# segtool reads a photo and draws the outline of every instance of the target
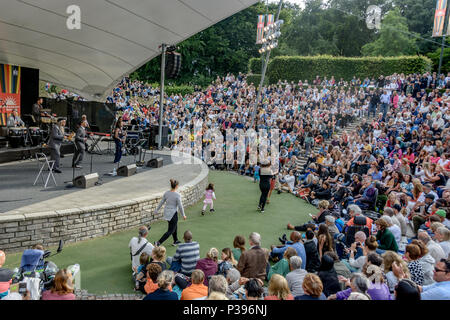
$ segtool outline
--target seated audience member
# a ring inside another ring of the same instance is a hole
[[[143,300],[178,300],[178,295],[170,290],[174,282],[174,272],[169,270],[165,270],[160,273],[157,279],[158,289],[149,294],[146,295]]]
[[[140,264],[138,268],[137,267],[137,272],[135,278],[136,278],[135,285],[135,290],[138,290],[144,293],[145,293],[144,288],[144,287],[146,283],[146,269],[149,262],[150,258],[148,254],[144,252],[144,253],[141,254],[140,259]]]
[[[159,264],[151,263],[147,265],[147,279],[146,283],[144,287],[145,293],[148,294],[153,292],[159,288],[158,284],[157,283],[157,279],[159,275],[163,270]]]
[[[239,281],[241,277],[240,274],[238,270],[234,268],[233,268],[228,271],[226,278],[228,285],[227,291],[226,295],[229,300],[235,300],[239,297],[237,292],[235,292],[241,288],[241,283],[240,285]]]
[[[186,288],[182,291],[180,300],[205,300],[208,295],[208,287],[203,284],[205,276],[206,275],[202,272],[204,271],[198,270],[197,269],[192,272],[191,279],[192,284]]]
[[[308,272],[312,273],[317,272],[320,266],[320,259],[318,250],[317,245],[315,241],[315,235],[313,231],[307,229],[306,234],[306,240],[304,244],[306,257],[306,264],[305,268]]]
[[[288,283],[289,288],[291,292],[294,297],[299,296],[304,294],[303,287],[303,280],[307,273],[307,271],[302,268],[302,261],[301,257],[297,256],[292,256],[289,260],[289,266],[290,272],[286,275],[286,279]]]
[[[311,216],[313,220],[307,223],[300,226],[294,226],[288,222],[287,229],[292,230],[300,231],[303,232],[307,230],[311,225],[323,223],[325,222],[325,217],[329,215],[330,215],[330,213],[328,209],[329,207],[329,202],[325,200],[323,200],[319,202],[318,207],[319,211],[317,215],[313,215]]]
[[[398,246],[394,236],[390,230],[388,228],[388,223],[384,220],[382,219],[378,219],[375,223],[377,230],[376,238],[379,242],[379,246],[376,250],[377,253],[381,254],[385,252],[386,250],[390,250],[396,252],[398,251]]]
[[[72,275],[71,272],[66,269],[60,269],[56,274],[54,279],[52,289],[43,291],[41,299],[44,300],[75,300],[76,298],[74,292]]]
[[[293,299],[298,300],[326,300],[326,297],[323,292],[323,285],[321,279],[316,274],[312,273],[308,273],[305,277],[302,285],[304,293],[305,294],[297,296]]]
[[[204,279],[204,283],[207,287],[209,281],[208,277],[209,277],[217,273],[218,267],[218,256],[219,252],[216,248],[212,248],[206,253],[206,257],[197,261],[196,268],[203,271],[205,276]]]
[[[248,279],[248,281],[246,281],[244,285],[245,295],[245,299],[248,300],[260,300],[262,299],[263,291],[264,293],[262,282],[260,279]],[[243,299],[243,297],[240,298]]]
[[[167,261],[171,266],[170,270],[176,271],[181,273],[187,276],[190,276],[192,272],[196,267],[197,262],[200,258],[200,250],[198,242],[192,240],[192,233],[189,231],[185,231],[183,238],[184,238],[184,243],[179,244],[176,251],[175,255],[173,257],[168,257]]]
[[[406,247],[406,251],[404,257],[408,264],[408,268],[411,275],[411,280],[418,285],[422,285],[424,281],[424,272],[423,267],[419,260],[421,254],[421,250],[419,246],[415,244],[408,244]]]
[[[368,256],[368,260],[361,272],[369,279],[370,283],[369,287],[368,292],[372,300],[392,300],[389,288],[384,279],[382,269],[380,268],[383,262],[383,260],[377,253],[373,253]]]
[[[411,244],[413,244],[417,245],[420,249],[420,255],[418,260],[422,266],[423,272],[424,274],[423,285],[428,285],[434,283],[433,277],[433,273],[435,264],[435,259],[431,256],[427,247],[424,242],[420,240],[414,239],[416,240],[412,240]]]
[[[448,228],[444,227],[438,227],[436,230],[435,234],[435,238],[437,242],[441,247],[443,249],[444,253],[447,256],[444,258],[448,258],[450,254],[450,231]]]
[[[221,275],[215,275],[210,278],[208,289],[208,296],[207,300],[229,300],[226,296],[227,291],[228,287],[228,283],[225,277]]]
[[[350,277],[351,273],[351,272],[345,264],[341,261],[336,253],[332,251],[328,251],[323,254],[330,256],[334,261],[334,267],[338,276],[338,279],[340,275],[341,276],[348,278]]]
[[[237,266],[237,262],[234,258],[234,257],[230,248],[224,248],[221,253],[221,260],[218,261],[218,269],[217,273],[223,275],[225,278],[228,271],[229,270]]]
[[[140,257],[142,253],[146,253],[149,256],[151,256],[154,246],[146,239],[149,233],[149,229],[145,226],[141,226],[138,231],[138,237],[134,237],[129,241],[130,254],[132,258],[132,269],[134,274],[137,275],[137,269],[140,265]]]
[[[272,266],[271,266],[267,275],[267,280],[270,281],[271,277],[275,274],[279,274],[283,276],[284,277],[288,274],[290,270],[289,267],[289,259],[292,257],[297,255],[297,254],[296,250],[292,247],[288,247],[285,251],[282,259],[276,263]]]
[[[392,251],[387,251],[382,255],[383,259],[384,274],[386,279],[386,283],[388,286],[391,294],[393,294],[396,286],[399,282],[399,280],[396,276],[392,269],[393,264],[396,263],[397,265],[402,267],[404,273],[409,276],[409,271],[407,263],[402,258],[402,256]]]
[[[401,232],[401,228],[393,223],[391,217],[387,216],[388,215],[384,215],[380,218],[387,222],[388,226],[387,228],[389,229],[394,236],[394,238],[397,244],[400,244],[401,242],[402,237]]]
[[[264,281],[266,274],[267,257],[264,250],[260,246],[261,241],[261,237],[258,233],[254,232],[250,234],[249,239],[250,249],[243,252],[239,260],[237,267],[242,277],[249,278],[258,278]]]
[[[421,240],[426,246],[430,254],[436,262],[441,261],[439,260],[447,258],[447,256],[441,246],[433,240],[432,240],[430,236],[427,232],[423,231],[419,231],[418,234],[418,240]]]
[[[378,242],[376,241],[376,237],[372,235],[365,239],[365,241],[361,241],[364,237],[366,233],[362,232],[358,235],[359,231],[355,235],[355,242],[351,245],[350,250],[350,254],[348,262],[348,267],[349,265],[351,271],[360,272],[362,268],[367,261],[367,257],[370,253],[374,253],[378,247]],[[361,255],[357,256],[357,249],[362,249]],[[347,260],[342,261],[347,265]]]
[[[233,247],[232,252],[235,260],[238,261],[239,261],[241,254],[246,250],[245,247],[245,239],[243,236],[239,235],[237,235],[234,239],[233,243]]]
[[[6,255],[4,251],[0,250],[0,300],[8,295],[10,286],[12,282],[12,278],[14,274],[14,272],[13,271],[6,268],[2,268],[5,263],[6,259]]]
[[[291,247],[295,249],[297,253],[297,255],[301,257],[303,262],[303,266],[301,267],[305,268],[306,264],[306,255],[304,245],[301,240],[302,240],[302,236],[301,235],[298,231],[295,231],[290,234],[290,242],[285,241],[285,238],[281,239],[282,241],[283,239],[284,245],[282,246],[272,246],[272,250],[270,256],[274,261],[276,261],[282,258],[284,253],[287,248]],[[285,237],[285,235],[282,236]]]
[[[353,273],[350,278],[341,278],[344,283],[345,281],[345,286],[350,288],[345,290],[337,292],[337,293],[329,296],[327,300],[372,300],[371,296],[368,293],[370,283],[366,276],[360,273]],[[354,297],[359,294],[364,295],[365,299]]]
[[[155,247],[152,252],[150,263],[157,264],[161,267],[162,271],[166,270],[167,269],[166,258],[166,249],[165,247],[161,245],[162,246]]]
[[[265,297],[264,300],[294,300],[294,298],[291,293],[288,284],[287,280],[282,276],[278,274],[274,274],[271,278],[268,285],[268,296]]]
[[[395,300],[400,301],[404,301],[408,302],[419,301],[421,300],[421,295],[419,287],[416,283],[408,279],[401,279],[395,287],[394,294]]]
[[[322,258],[320,267],[319,268],[318,275],[320,279],[323,284],[323,292],[328,298],[328,296],[337,292],[341,289],[338,278],[337,274],[334,268],[334,259],[327,255],[324,255]]]

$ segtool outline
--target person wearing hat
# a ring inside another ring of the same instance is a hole
[[[58,118],[58,125],[53,125],[48,145],[50,149],[51,156],[51,160],[54,161],[53,171],[57,173],[61,173],[60,166],[60,157],[61,159],[60,151],[61,145],[63,141],[64,137],[64,128],[66,124],[66,118]]]

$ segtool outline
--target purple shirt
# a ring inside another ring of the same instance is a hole
[[[379,285],[373,284],[371,286],[368,290],[367,293],[372,299],[373,300],[393,300],[388,287],[387,285],[383,283],[383,284]],[[350,288],[336,293],[336,299],[339,300],[347,300],[350,295],[352,291],[352,289]]]
[[[204,285],[208,286],[208,277],[213,275],[216,274],[218,266],[216,262],[214,260],[206,258],[204,258],[199,260],[198,261],[195,268],[195,269],[199,269],[203,271],[205,275],[204,284]]]

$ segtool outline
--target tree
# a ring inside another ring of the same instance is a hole
[[[387,14],[382,21],[378,39],[363,46],[361,51],[364,56],[392,56],[411,55],[417,53],[416,39],[411,37],[407,25],[406,18],[402,17],[398,8],[395,8],[387,13]]]
[[[444,47],[443,60],[442,66],[441,70],[441,73],[445,73],[450,72],[450,47],[448,47],[446,47],[445,49]],[[434,71],[438,71],[439,60],[440,60],[441,49],[440,47],[435,50],[435,51],[428,54],[428,56],[433,62],[434,67]],[[447,46],[449,46],[450,44],[450,39],[447,38],[446,43]]]

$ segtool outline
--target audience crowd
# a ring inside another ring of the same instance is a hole
[[[439,77],[434,73],[407,75],[398,74],[372,79],[346,81],[316,77],[313,83],[300,81],[296,84],[283,81],[263,88],[261,102],[256,111],[255,130],[276,128],[280,130],[279,168],[273,174],[273,187],[278,193],[287,192],[317,207],[317,213],[308,221],[286,221],[290,235],[280,235],[279,243],[263,248],[260,234],[253,232],[248,236],[236,235],[234,241],[223,248],[208,248],[206,255],[200,258],[200,245],[190,231],[185,231],[182,244],[178,244],[175,256],[167,257],[165,247],[149,245],[136,256],[142,239],[148,236],[148,230],[141,227],[138,237],[131,239],[132,267],[135,289],[145,294],[144,300],[326,300],[450,300],[450,181],[450,139],[450,77]],[[247,130],[251,128],[252,107],[257,95],[257,88],[241,74],[237,76],[229,74],[204,89],[196,88],[193,94],[167,96],[163,122],[172,130],[187,129],[192,132],[197,121],[202,120],[203,129],[218,128],[224,133],[227,128]],[[147,126],[158,123],[159,107],[157,98],[150,104],[142,104],[137,98],[148,99],[158,94],[158,88],[125,78],[106,100],[116,104],[118,113],[124,120]],[[247,156],[244,164],[211,164],[211,168],[234,170],[240,174],[259,179],[260,163],[251,165]],[[353,130],[342,131],[351,123],[357,123]],[[54,297],[53,290],[47,297]]]

